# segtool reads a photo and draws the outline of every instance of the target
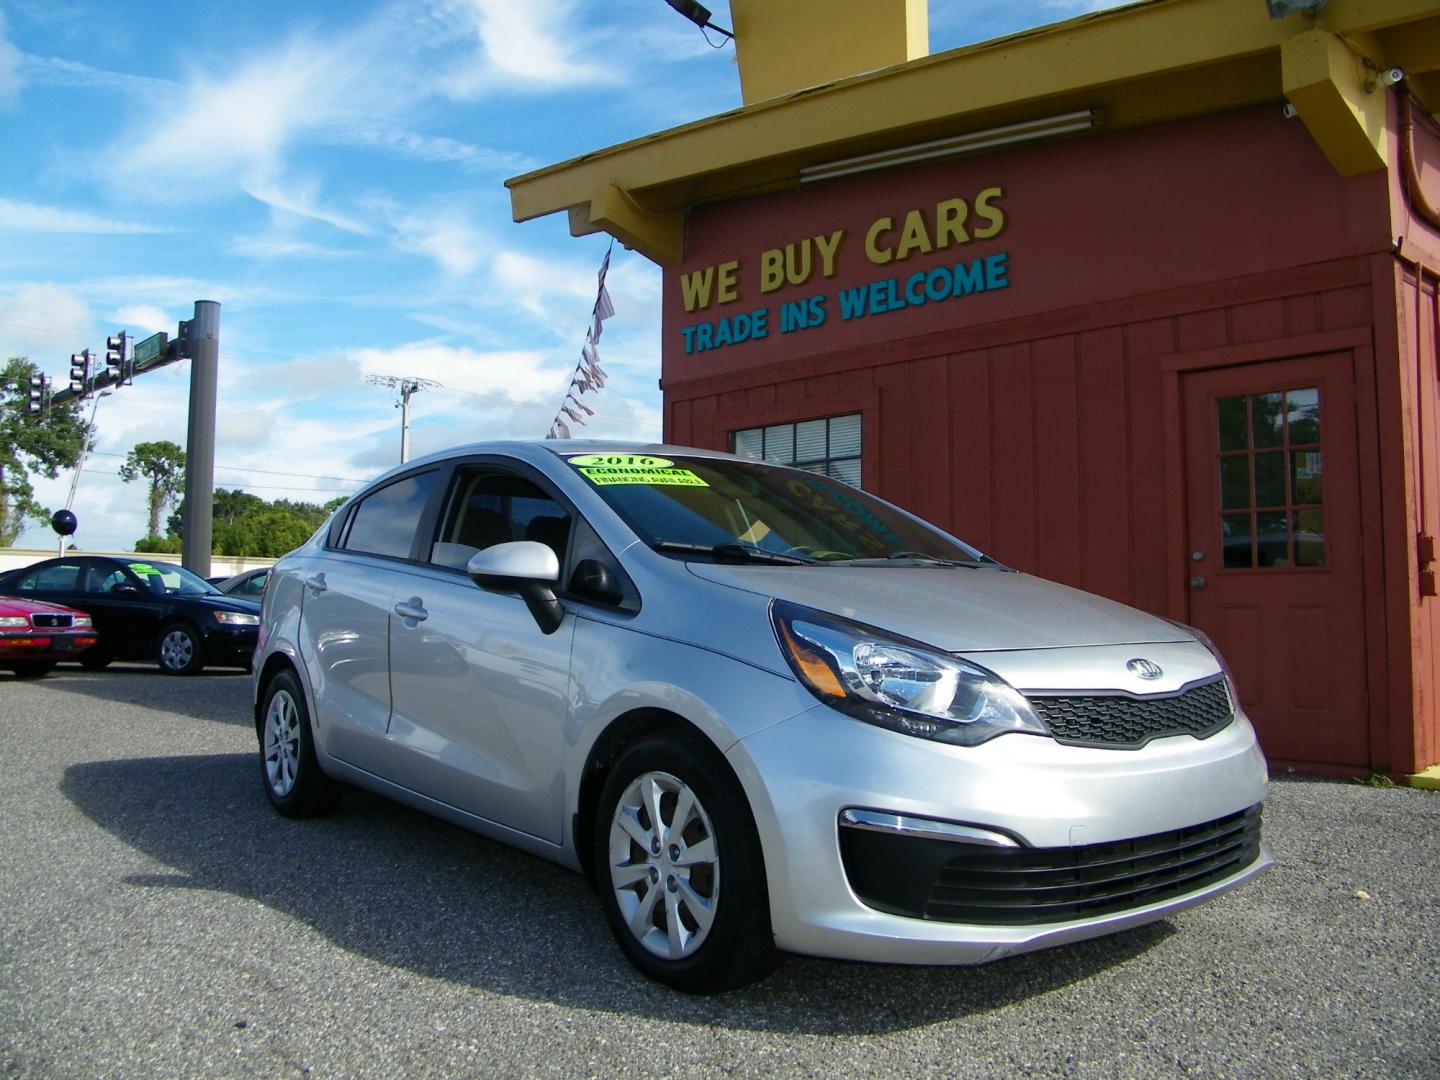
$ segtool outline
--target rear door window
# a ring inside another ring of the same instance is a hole
[[[374,491],[360,502],[351,516],[351,523],[343,545],[345,550],[405,559],[410,558],[418,525],[426,507],[437,473],[433,470],[402,478]]]

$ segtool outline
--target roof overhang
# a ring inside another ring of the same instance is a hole
[[[600,150],[508,180],[516,222],[566,210],[574,235],[605,231],[661,265],[675,265],[683,257],[684,213],[696,204],[796,187],[803,168],[1073,111],[1094,110],[1101,128],[1113,131],[1286,99],[1339,172],[1349,176],[1386,167],[1385,94],[1376,76],[1394,66],[1404,69],[1406,87],[1433,117],[1440,102],[1440,18],[1433,0],[1331,0],[1317,13],[1270,19],[1264,0],[1148,0],[811,88]]]

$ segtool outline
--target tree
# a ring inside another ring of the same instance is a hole
[[[39,415],[29,415],[26,411],[30,378],[38,373],[39,368],[24,358],[10,358],[0,374],[0,546],[11,546],[28,521],[45,521],[51,513],[35,499],[29,476],[32,472],[50,479],[57,478],[61,469],[74,468],[90,428],[81,418],[79,400],[73,400]]]
[[[143,477],[149,484],[148,500],[149,526],[147,537],[159,537],[161,515],[167,506],[173,505],[183,491],[185,454],[181,447],[170,441],[162,440],[135,444],[119,470],[120,477],[127,483]]]
[[[271,503],[240,489],[216,488],[213,493],[212,514],[212,553],[226,556],[278,556],[292,550],[311,535],[345,499],[339,496],[323,505],[279,499]],[[182,531],[182,514],[178,511],[171,514],[167,522],[167,536],[177,543]],[[163,544],[165,540],[147,538],[147,542]]]

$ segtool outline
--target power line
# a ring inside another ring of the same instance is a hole
[[[329,492],[340,494],[354,494],[354,489],[345,489],[325,487],[300,487],[248,482],[241,481],[239,488],[251,487],[271,491],[279,490],[316,493]],[[94,475],[119,476],[119,472],[90,468],[85,468],[81,470],[86,474]]]
[[[216,465],[216,470],[228,472],[261,472],[268,477],[294,477],[300,480],[339,480],[351,484],[367,484],[375,478],[370,477],[363,480],[359,477],[324,477],[313,472],[280,472],[276,469],[260,469],[252,468],[247,465]],[[109,458],[128,458],[129,454],[118,454],[114,451],[91,451],[92,454]]]

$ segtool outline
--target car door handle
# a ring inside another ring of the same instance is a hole
[[[324,592],[327,587],[324,572],[313,575],[305,580],[305,585],[317,593]]]
[[[397,603],[394,607],[395,614],[405,619],[417,622],[423,621],[428,618],[428,612],[423,606],[423,600],[419,597],[413,597],[407,602]]]

